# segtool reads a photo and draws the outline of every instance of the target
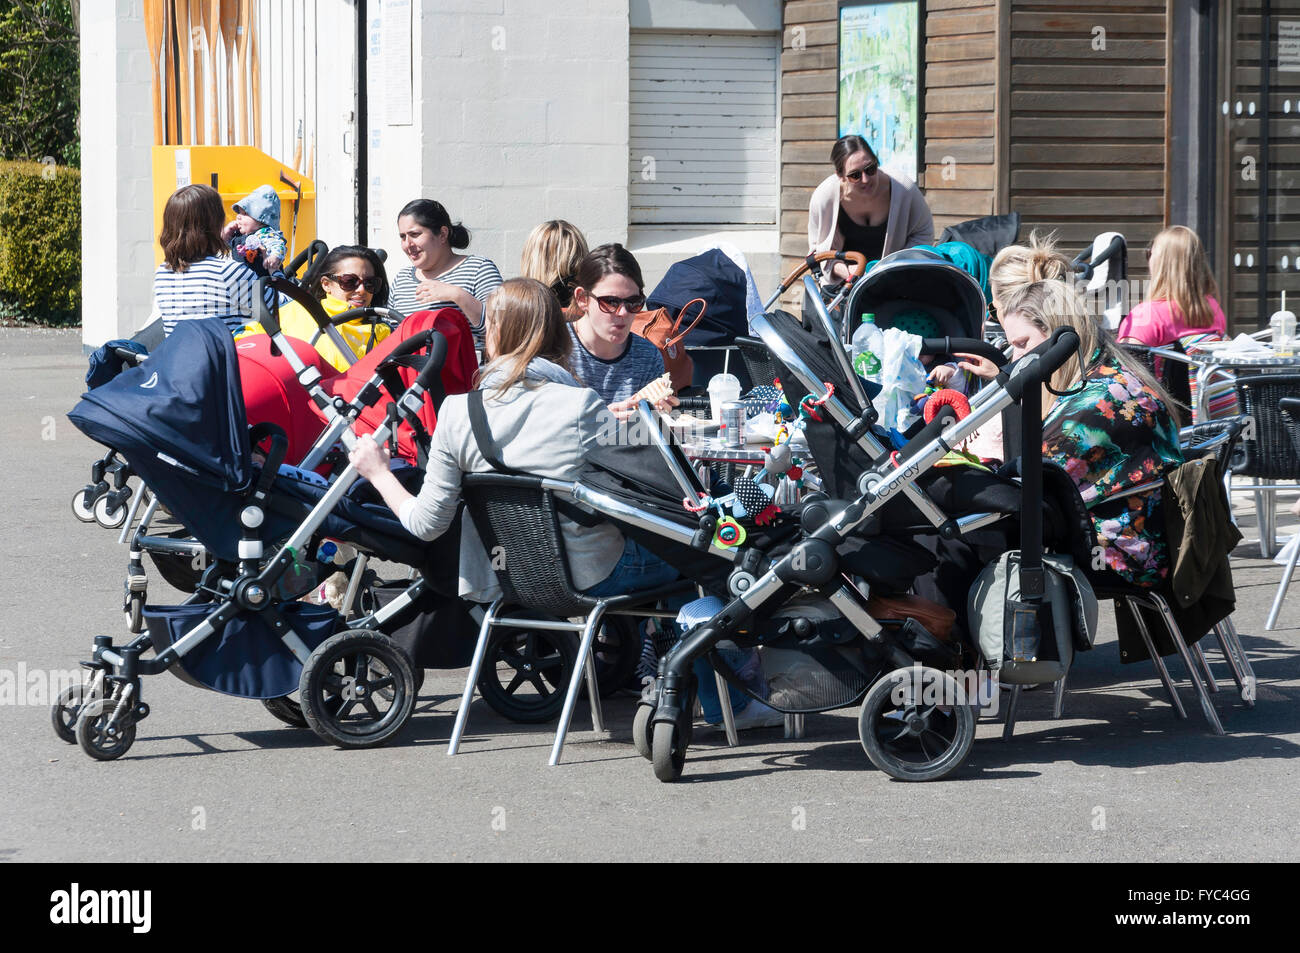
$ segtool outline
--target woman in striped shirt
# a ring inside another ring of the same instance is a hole
[[[246,263],[233,259],[220,235],[226,217],[220,194],[210,186],[197,184],[182,187],[170,196],[164,209],[163,226],[159,238],[165,260],[157,269],[154,280],[155,306],[163,321],[165,334],[169,335],[180,320],[215,317],[223,319],[233,332],[242,328],[252,318],[258,276]],[[267,304],[273,303],[274,293],[268,289]]]
[[[445,208],[435,200],[417,199],[407,204],[399,213],[398,226],[403,250],[411,261],[411,265],[399,271],[392,284],[389,306],[407,315],[420,310],[432,310],[453,305],[465,314],[471,326],[478,348],[483,344],[483,304],[489,294],[502,284],[500,273],[493,261],[481,256],[455,254],[455,249],[468,247],[470,238],[468,230],[460,223],[453,225]]]

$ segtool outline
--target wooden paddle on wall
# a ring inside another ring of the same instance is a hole
[[[227,86],[226,105],[226,144],[231,145],[236,144],[235,129],[235,101],[236,85],[235,80],[236,64],[235,60],[236,40],[236,32],[239,20],[240,0],[216,0],[219,4],[219,14],[222,42],[225,54],[225,66]]]
[[[152,83],[154,144],[161,145],[165,143],[162,101],[162,80],[160,76],[160,69],[164,31],[164,7],[163,0],[144,0],[144,12],[146,36],[152,64]]]
[[[189,9],[189,0],[173,0],[177,42],[177,89],[179,102],[178,115],[178,132],[177,145],[191,140],[190,122],[191,118],[191,89],[190,72],[192,39],[190,32]]]
[[[240,91],[239,104],[236,121],[236,145],[248,145],[248,101],[247,92],[248,62],[248,21],[246,17],[248,6],[248,0],[240,0],[239,5],[238,21],[235,30],[236,63],[235,72],[236,84]]]
[[[261,149],[261,122],[260,55],[257,25],[257,0],[247,0],[247,13],[245,19],[251,55],[250,98],[252,118],[252,132],[251,143],[257,148]]]
[[[165,144],[175,144],[177,140],[177,107],[175,93],[175,36],[172,6],[169,0],[162,0],[161,4],[163,11],[162,70],[162,92],[164,99],[164,116],[166,133]]]
[[[210,140],[212,144],[219,144],[221,127],[220,120],[220,109],[216,73],[218,32],[220,16],[220,0],[199,0],[202,23],[207,45],[207,80],[208,98],[211,104],[209,110],[212,119]],[[208,128],[208,116],[204,115],[203,120],[205,132]]]

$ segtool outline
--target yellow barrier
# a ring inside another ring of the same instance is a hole
[[[214,185],[221,195],[228,221],[233,218],[232,205],[261,185],[269,185],[276,189],[281,202],[281,228],[289,247],[286,262],[316,238],[316,191],[312,180],[252,146],[154,146],[152,152],[152,171],[154,195],[154,230],[156,263],[162,263],[163,255],[157,238],[161,231],[163,210],[167,199],[180,186],[197,183]],[[301,197],[296,189],[301,185]]]

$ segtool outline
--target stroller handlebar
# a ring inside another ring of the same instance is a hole
[[[925,338],[922,342],[920,353],[926,355],[969,353],[976,354],[987,358],[1000,367],[1007,363],[1007,359],[1001,350],[989,343],[980,339],[953,337],[942,337],[940,338]]]
[[[1122,250],[1127,245],[1122,235],[1116,235],[1111,241],[1108,246],[1093,258],[1089,260],[1090,248],[1080,253],[1072,262],[1078,277],[1084,280],[1090,280],[1097,267],[1108,261]]]
[[[373,306],[349,309],[334,316],[329,320],[336,326],[367,317],[377,318],[383,323],[391,327],[401,323],[404,318],[400,313],[386,307]],[[376,323],[373,321],[365,323]]]

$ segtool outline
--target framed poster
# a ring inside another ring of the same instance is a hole
[[[837,116],[838,136],[860,134],[876,153],[881,165],[916,180],[921,156],[920,100],[921,90],[920,36],[921,0],[880,0],[870,3],[842,2],[839,9],[839,42]]]

